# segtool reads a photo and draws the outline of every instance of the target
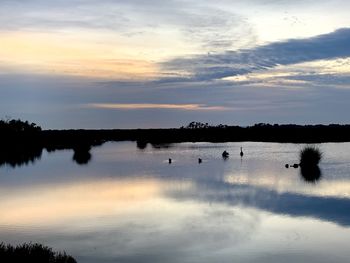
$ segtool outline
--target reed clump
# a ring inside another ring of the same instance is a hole
[[[300,165],[301,167],[312,166],[317,166],[321,160],[322,158],[322,153],[317,147],[311,146],[307,146],[300,151]]]
[[[318,165],[322,158],[322,153],[317,147],[311,146],[307,146],[300,151],[300,164],[301,170],[300,170],[302,178],[307,182],[311,182],[314,183],[318,181],[321,177],[321,171]]]

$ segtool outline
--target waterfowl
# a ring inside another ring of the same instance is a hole
[[[200,158],[198,158],[198,163],[202,163],[202,159]]]
[[[244,154],[242,150],[242,147],[240,147],[241,151],[240,150],[240,155],[242,158]]]
[[[222,154],[223,159],[224,158],[227,158],[229,155],[229,153],[225,150]]]
[[[172,159],[170,157],[168,160],[169,165],[170,164],[172,163]]]

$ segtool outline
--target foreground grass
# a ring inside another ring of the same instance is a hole
[[[64,263],[76,263],[76,260],[72,257],[68,255],[64,252],[55,252],[50,248],[46,246],[39,244],[26,243],[21,245],[14,246],[5,244],[0,242],[0,262],[3,263]]]

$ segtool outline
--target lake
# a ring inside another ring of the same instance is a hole
[[[91,149],[92,158],[87,165],[79,165],[72,160],[73,151],[43,152],[41,159],[20,167],[1,166],[0,171],[0,241],[15,244],[26,242],[39,242],[59,250],[65,250],[81,263],[138,262],[166,263],[249,262],[349,262],[350,252],[348,248],[350,241],[350,143],[328,143],[317,145],[323,152],[319,178],[304,178],[298,169],[284,167],[286,163],[299,163],[299,153],[304,144],[290,144],[246,142],[238,143],[183,143],[167,145],[149,145],[138,148],[135,142],[114,142]],[[221,154],[225,149],[231,154],[225,161]],[[244,157],[239,157],[240,147],[243,147]],[[168,158],[172,158],[172,163],[168,164]],[[198,163],[198,158],[203,159],[202,163]]]

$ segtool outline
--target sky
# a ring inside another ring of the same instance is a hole
[[[286,123],[309,124],[350,123],[350,15],[350,2],[346,0],[293,0],[248,0],[244,1],[226,0],[72,0],[0,0],[0,119],[19,118],[35,122],[45,129],[90,128],[133,128],[180,127],[192,121],[207,122],[211,124],[250,125],[257,123]]]

